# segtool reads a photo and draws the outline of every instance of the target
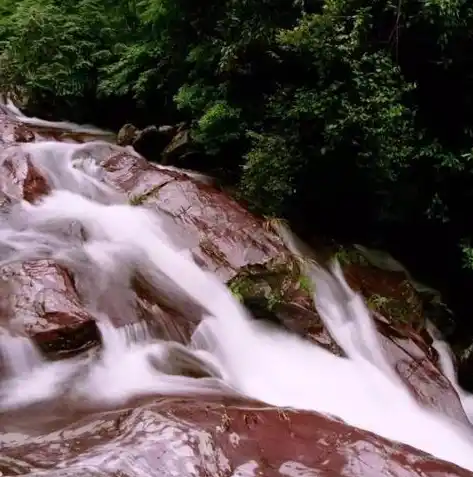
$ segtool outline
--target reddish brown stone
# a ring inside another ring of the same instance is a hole
[[[193,332],[199,322],[201,314],[201,310],[193,304],[184,302],[178,303],[172,300],[167,299],[165,293],[159,293],[151,288],[144,280],[137,278],[133,284],[135,292],[135,304],[137,312],[139,318],[147,322],[153,331],[154,335],[162,339],[174,341],[184,344],[189,343]]]
[[[167,398],[131,408],[87,417],[69,426],[65,432],[46,434],[40,438],[4,440],[0,457],[0,470],[9,476],[18,469],[32,474],[45,469],[45,476],[64,477],[80,476],[133,477],[140,475],[158,475],[162,477],[209,477],[254,476],[275,477],[288,476],[359,477],[404,476],[471,477],[472,473],[405,445],[394,443],[368,432],[351,427],[340,421],[314,413],[271,409],[255,403],[223,398],[216,400]],[[145,474],[140,473],[140,469],[147,469]],[[84,467],[87,458],[89,467]]]
[[[171,218],[177,223],[183,225],[186,231],[195,238],[199,245],[192,251],[208,270],[214,271],[222,280],[227,280],[234,276],[237,270],[248,264],[264,262],[287,251],[279,239],[272,233],[264,229],[263,221],[247,211],[234,200],[221,191],[211,186],[197,182],[185,174],[161,168],[157,165],[149,163],[143,159],[126,153],[113,155],[101,163],[107,172],[107,180],[115,186],[128,193],[133,203],[152,207]]]
[[[45,179],[32,164],[28,156],[19,147],[11,146],[6,148],[1,152],[0,161],[0,191],[11,200],[17,201],[23,199],[32,202],[44,195],[48,193],[50,189]]]
[[[98,334],[93,317],[87,313],[76,293],[72,279],[66,270],[49,260],[38,260],[29,262],[15,262],[0,268],[0,314],[1,326],[15,332],[24,333],[33,338],[45,352],[59,355],[77,352],[98,342]]]
[[[7,115],[3,109],[0,112],[0,143],[30,142],[40,139],[40,136],[35,129],[22,123],[15,116],[12,112],[7,109]]]
[[[367,299],[369,304],[402,327],[407,326],[415,326],[417,330],[421,329],[424,323],[423,316],[422,302],[413,286],[409,281],[405,273],[382,270],[370,265],[349,264],[344,267],[344,273],[347,281],[352,289],[359,292]]]
[[[33,142],[35,139],[35,135],[33,131],[25,126],[25,125],[20,124],[15,127],[14,132],[14,141],[19,143],[24,142]]]

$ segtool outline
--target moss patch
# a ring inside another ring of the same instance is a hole
[[[341,266],[354,265],[367,266],[370,264],[365,257],[358,250],[353,247],[349,247],[340,245],[336,245],[332,252],[332,259],[337,259]]]
[[[229,281],[228,285],[234,296],[248,308],[255,319],[264,320],[284,327],[294,333],[320,345],[339,355],[343,355],[342,351],[330,337],[325,329],[313,303],[313,296],[312,285],[309,279],[302,274],[300,261],[292,256],[281,256],[264,264],[249,265],[241,269],[237,275]]]
[[[264,264],[254,264],[243,267],[235,277],[228,282],[229,287],[235,297],[244,304],[247,304],[248,300],[253,301],[257,300],[261,304],[265,303],[265,308],[269,311],[273,311],[276,306],[283,303],[297,302],[310,307],[312,302],[311,293],[311,285],[310,280],[302,274],[299,261],[293,257],[287,256],[273,259]]]

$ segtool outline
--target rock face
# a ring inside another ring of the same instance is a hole
[[[136,477],[146,475],[196,477],[223,476],[361,476],[468,476],[473,474],[417,450],[352,427],[339,420],[313,413],[276,409],[244,399],[214,398],[203,399],[169,397],[141,400],[128,408],[70,417],[62,429],[44,428],[41,436],[23,437],[17,432],[27,415],[14,416],[13,423],[0,414],[0,475]],[[312,303],[310,288],[298,265],[281,240],[266,223],[252,215],[224,193],[183,173],[151,164],[134,154],[109,148],[99,154],[104,173],[102,180],[128,195],[131,204],[144,206],[164,213],[177,240],[189,245],[197,263],[216,274],[258,318],[272,321],[337,353],[342,353],[323,325]],[[31,336],[45,353],[53,357],[73,354],[96,344],[99,338],[94,315],[87,307],[78,280],[79,271],[47,258],[39,260],[8,263],[0,268],[0,327]],[[380,270],[358,260],[345,260],[344,267],[349,284],[364,295],[376,318],[376,324],[391,363],[420,402],[466,424],[467,420],[456,391],[438,369],[438,356],[424,330],[422,304],[405,274]],[[32,202],[49,192],[49,183],[33,166],[29,157],[13,144],[20,142],[60,139],[82,143],[87,137],[25,126],[1,109],[0,114],[0,211],[22,199]],[[179,305],[152,290],[144,277],[135,277],[131,304],[141,318],[152,320],[161,337],[186,343],[195,328],[199,314],[192,306]],[[109,302],[121,304],[118,291]]]

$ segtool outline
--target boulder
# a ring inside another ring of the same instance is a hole
[[[117,145],[124,147],[134,144],[133,143],[139,130],[133,124],[127,123],[119,130],[117,137]]]
[[[0,191],[5,197],[8,202],[21,200],[23,199],[32,202],[43,195],[48,193],[50,189],[46,181],[32,164],[30,158],[19,148],[14,145],[6,146],[0,152]]]
[[[53,358],[57,358],[77,353],[98,344],[98,333],[94,319],[87,311],[77,295],[72,278],[67,270],[49,260],[37,260],[35,261],[15,262],[0,268],[0,326],[15,334],[27,335],[33,338],[42,351]]]
[[[172,138],[177,128],[174,126],[169,126],[165,125],[158,128],[154,125],[148,126],[141,130],[136,127],[132,124],[128,123],[121,128],[117,136],[117,144],[124,147],[131,146],[141,155],[148,160],[156,162],[161,162],[160,156]]]
[[[182,128],[180,131],[179,129],[164,150],[162,154],[162,164],[171,164],[175,163],[178,158],[183,156],[191,152],[191,145],[192,143],[190,134],[190,130]]]

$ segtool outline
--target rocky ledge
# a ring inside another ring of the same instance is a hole
[[[80,476],[105,475],[127,477],[138,475],[127,463],[127,456],[136,460],[153,475],[168,476],[358,476],[466,476],[470,473],[414,449],[349,426],[341,421],[314,413],[278,409],[242,399],[184,399],[176,397],[149,401],[111,412],[76,417],[62,430],[19,441],[11,438],[6,429],[0,431],[0,475],[17,475]],[[270,320],[337,353],[342,353],[324,326],[313,305],[310,286],[297,260],[288,249],[273,224],[252,215],[224,192],[189,174],[148,162],[131,150],[91,145],[104,173],[100,179],[126,194],[131,205],[147,207],[165,214],[177,240],[189,244],[192,255],[200,266],[215,273],[252,312],[256,319]],[[467,420],[456,391],[439,369],[438,356],[425,329],[424,303],[408,275],[401,270],[389,271],[375,266],[357,250],[330,246],[314,249],[321,261],[335,254],[342,264],[349,284],[364,296],[373,313],[386,352],[395,370],[422,403],[463,422]],[[100,339],[94,316],[88,311],[75,279],[76,270],[48,258],[7,264],[0,269],[0,327],[29,335],[51,359],[73,355],[99,344]],[[0,109],[0,211],[20,200],[33,202],[50,191],[50,181],[33,163],[21,143],[50,140],[84,143],[95,138],[91,135],[25,125],[6,109]],[[131,305],[139,312],[135,315],[152,322],[160,336],[186,343],[196,325],[198,315],[191,307],[177,305],[136,279]],[[107,472],[76,466],[83,457],[97,458],[106,448],[109,458]],[[125,324],[123,313],[116,312],[118,296],[112,292],[104,308],[120,324]],[[80,230],[70,230],[75,234],[80,241]]]

